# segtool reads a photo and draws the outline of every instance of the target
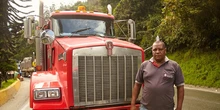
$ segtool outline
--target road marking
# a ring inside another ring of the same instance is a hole
[[[28,100],[26,103],[20,110],[28,110],[25,108],[28,108],[29,104]]]

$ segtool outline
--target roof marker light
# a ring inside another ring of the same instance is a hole
[[[59,10],[55,10],[55,13],[59,13],[60,11]]]
[[[78,6],[78,10],[76,11],[84,11],[82,12],[86,11],[86,10],[85,6]]]

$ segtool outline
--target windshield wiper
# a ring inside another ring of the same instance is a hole
[[[75,34],[79,32],[85,31],[90,29],[92,28],[83,28],[85,29],[81,29],[76,31],[70,32],[73,34]]]
[[[104,37],[106,35],[98,33],[94,34],[95,33],[91,34],[89,33],[87,34],[79,34],[82,35],[91,36],[95,36]]]

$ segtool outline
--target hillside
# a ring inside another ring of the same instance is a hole
[[[195,50],[183,50],[185,51],[180,51],[173,53],[169,53],[169,51],[167,56],[170,58],[178,62],[180,65],[184,74],[185,79],[185,83],[188,84],[202,86],[218,88],[220,88],[220,50],[216,51],[207,51],[207,52]]]

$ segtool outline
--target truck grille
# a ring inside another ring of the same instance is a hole
[[[79,86],[75,88],[78,88],[77,92],[75,92],[74,100],[74,104],[75,106],[90,105],[97,105],[116,103],[130,102],[132,94],[132,90],[135,78],[136,73],[138,68],[138,56],[78,56],[78,81],[74,86]],[[77,96],[78,93],[78,98]]]

